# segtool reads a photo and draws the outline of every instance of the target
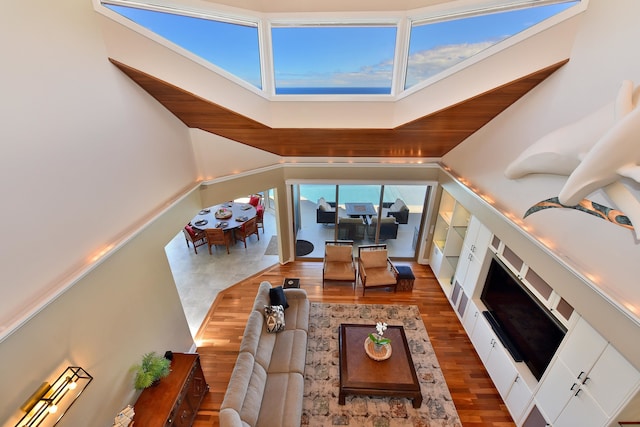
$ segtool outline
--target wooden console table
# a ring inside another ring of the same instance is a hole
[[[177,426],[182,427],[191,426],[203,399],[208,391],[208,387],[201,367],[199,354],[173,353],[173,359],[171,365],[171,373],[160,381],[158,385],[147,388],[142,392],[134,406],[135,413],[134,420],[136,426],[153,427]]]

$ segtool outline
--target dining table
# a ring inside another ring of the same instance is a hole
[[[224,230],[231,230],[240,226],[245,222],[257,216],[257,211],[255,207],[247,203],[228,202],[206,208],[201,210],[190,222],[193,227],[203,230],[205,229],[220,228]]]

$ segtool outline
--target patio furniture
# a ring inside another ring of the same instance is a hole
[[[343,240],[363,240],[365,235],[366,225],[365,221],[362,217],[351,218],[339,217],[338,222],[338,239]]]
[[[380,218],[380,231],[379,240],[395,239],[397,238],[398,230],[399,225],[394,217]],[[376,229],[378,221],[378,217],[373,217],[368,228],[368,235],[371,240],[375,238]]]
[[[335,224],[336,206],[336,202],[326,202],[324,198],[320,198],[317,203],[317,210],[316,208],[317,216],[316,221],[320,224]]]
[[[382,287],[392,287],[396,292],[398,271],[388,257],[387,247],[384,243],[377,245],[367,245],[359,246],[358,251],[358,275],[363,287],[363,297],[367,288]]]
[[[383,202],[382,207],[383,208],[382,215],[386,217],[390,217],[392,216],[396,219],[399,224],[407,224],[409,216],[409,209],[404,202],[404,201],[398,198],[395,202]]]
[[[336,241],[325,241],[325,255],[323,265],[323,271],[322,282],[323,288],[326,280],[352,282],[355,291],[356,279],[356,269],[353,254],[353,246],[354,242],[349,240],[340,240]]]

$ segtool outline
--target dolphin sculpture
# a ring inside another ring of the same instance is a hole
[[[638,224],[634,228],[637,238],[640,238],[640,203],[622,181],[628,178],[640,183],[640,104],[638,100],[638,90],[634,91],[633,82],[625,80],[621,86],[613,106],[613,121],[607,111],[611,110],[610,106],[606,106],[578,121],[550,133],[543,137],[527,149],[506,168],[505,174],[508,179],[516,179],[532,173],[545,173],[569,176],[558,196],[561,205],[577,206],[586,196],[601,188],[609,198],[630,220],[632,224]]]

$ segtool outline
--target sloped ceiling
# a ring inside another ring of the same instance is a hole
[[[211,102],[162,80],[110,58],[111,62],[190,128],[196,128],[281,156],[310,157],[441,157],[499,114],[552,74],[569,60],[564,60],[454,105],[391,129],[278,128],[273,128]]]

